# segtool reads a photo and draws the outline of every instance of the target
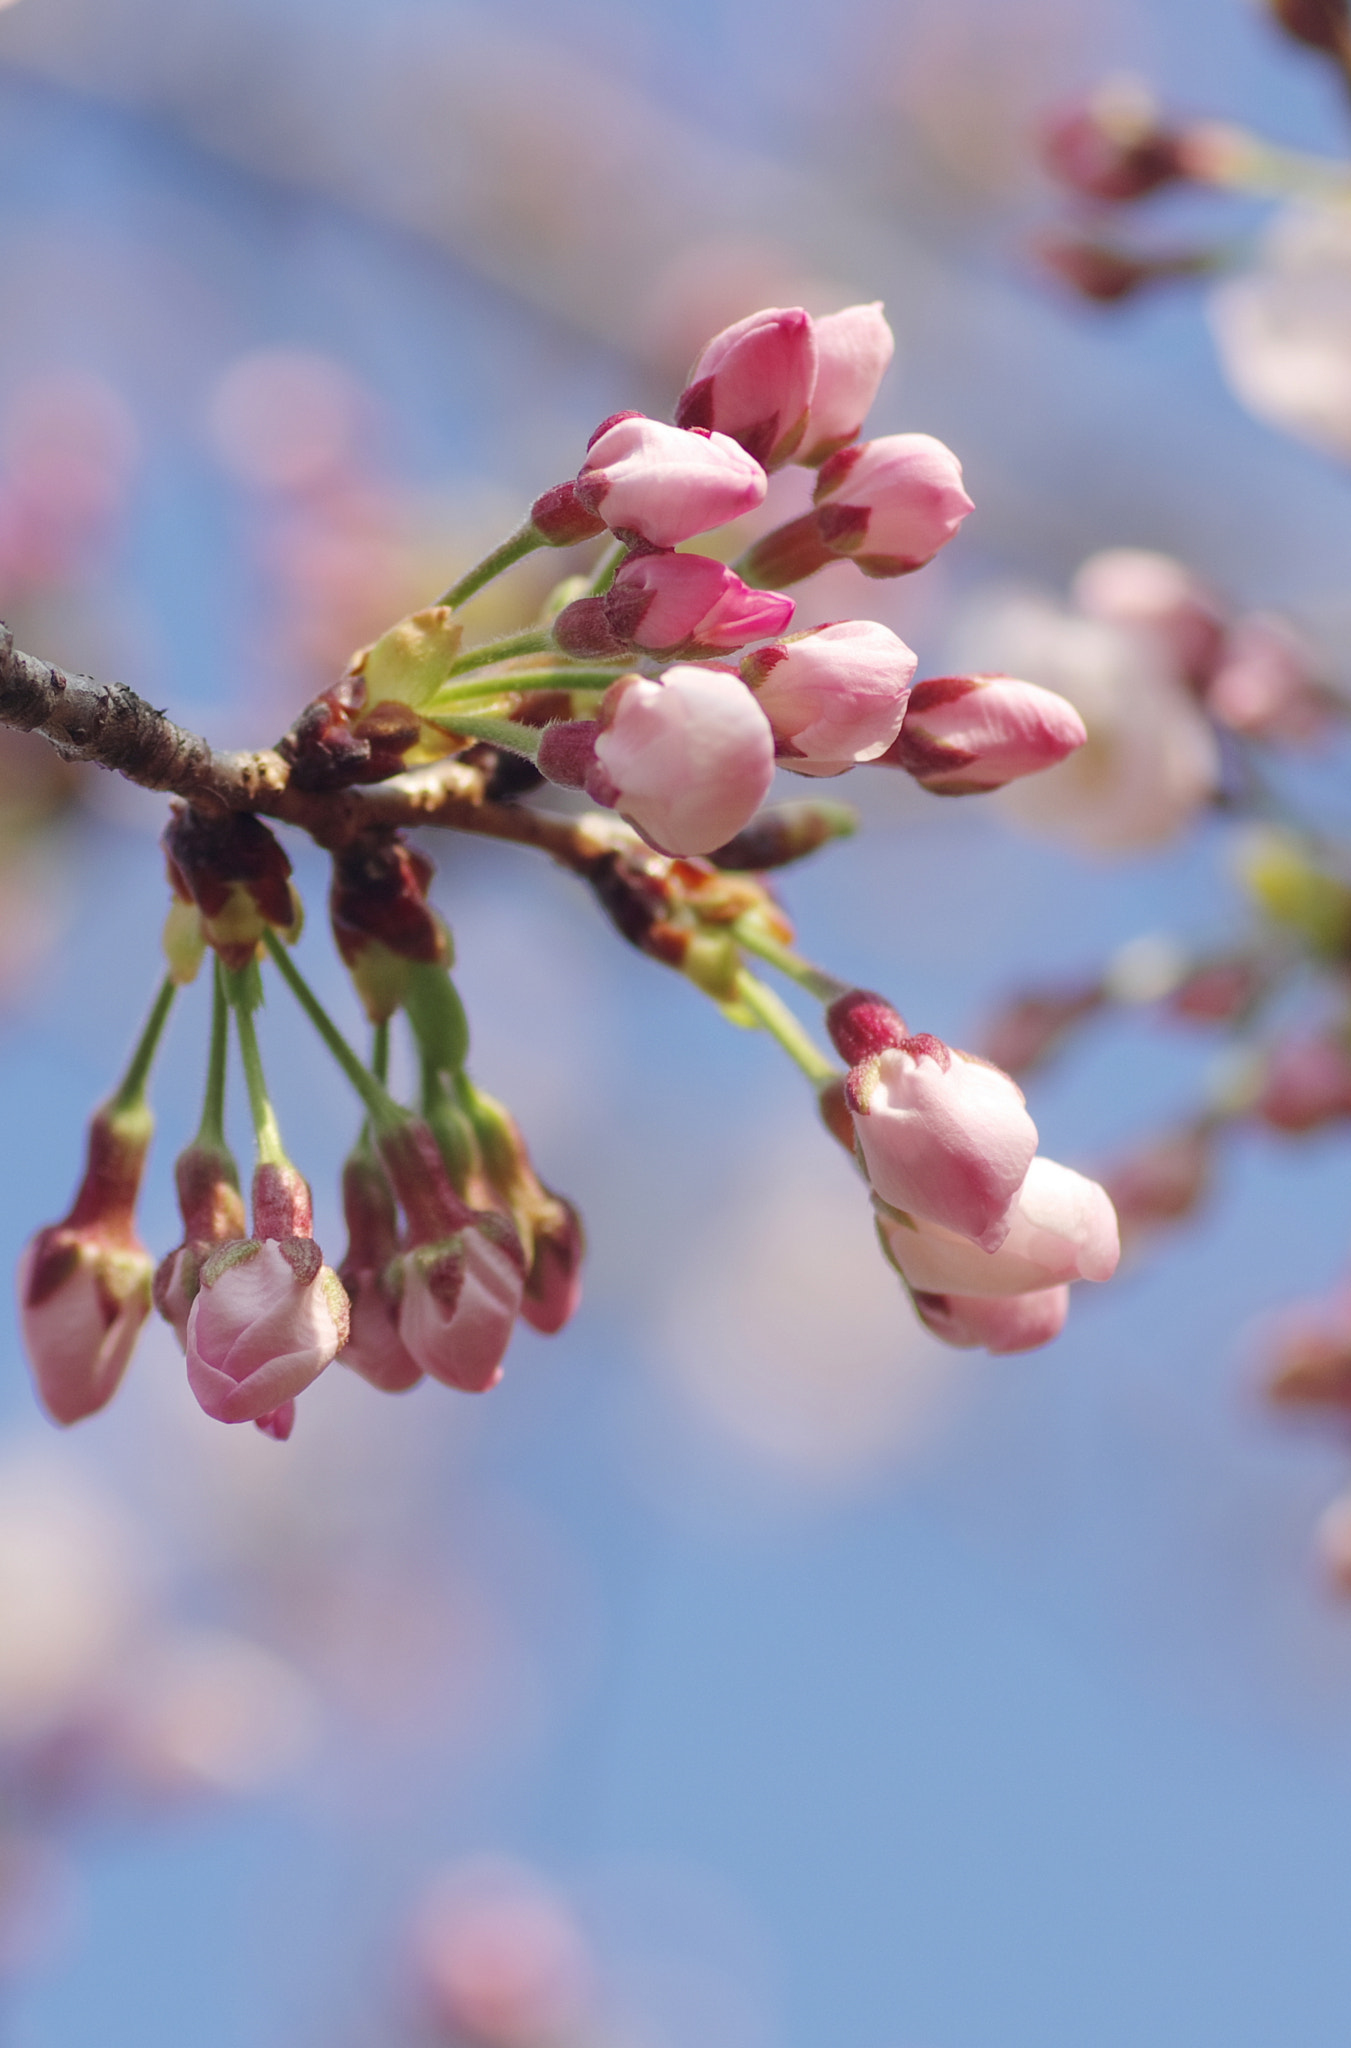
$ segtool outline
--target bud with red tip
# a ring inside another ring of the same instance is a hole
[[[197,905],[205,936],[226,966],[240,968],[253,961],[268,926],[290,937],[298,932],[302,911],[290,881],[291,863],[270,829],[252,813],[236,812],[208,815],[189,804],[175,803],[163,837],[171,885],[180,901]]]
[[[852,306],[813,322],[818,355],[816,380],[804,439],[794,459],[813,468],[856,438],[894,354],[895,342],[879,302]]]
[[[246,1237],[246,1222],[236,1162],[221,1138],[207,1132],[182,1151],[174,1167],[185,1240],[163,1259],[154,1277],[154,1302],[161,1315],[168,1321],[185,1349],[188,1318],[200,1286],[201,1265],[216,1246]]]
[[[200,1267],[200,1286],[187,1321],[187,1372],[192,1392],[208,1415],[227,1423],[267,1420],[305,1389],[342,1349],[348,1337],[349,1311],[346,1294],[311,1235],[312,1210],[308,1185],[290,1164],[261,1163],[255,1171],[253,1186],[254,1236],[217,1245]]]
[[[996,1250],[1010,1232],[1010,1209],[1036,1152],[1037,1133],[1020,1091],[1008,1075],[923,1033],[876,1054],[852,1070],[846,1087],[863,1164],[873,1190],[891,1207],[942,1226],[978,1243],[986,1253]]]
[[[1153,96],[1133,85],[1112,84],[1093,93],[1087,100],[1054,114],[1044,126],[1040,149],[1046,169],[1061,183],[1085,197],[1113,203],[1131,202],[1186,176],[1184,137],[1161,121]]]
[[[817,376],[817,346],[812,319],[803,309],[766,308],[739,321],[717,335],[705,346],[677,403],[675,418],[678,427],[711,429],[730,435],[768,471],[780,466],[792,457],[802,441]]]
[[[603,699],[595,748],[597,770],[587,776],[586,787],[594,799],[615,808],[654,848],[669,855],[700,855],[722,845],[749,822],[768,792],[774,773],[774,738],[765,716],[740,680],[724,671],[677,664],[656,681],[637,676],[620,678]]]
[[[434,870],[428,858],[393,832],[375,838],[368,834],[335,853],[330,898],[330,911],[335,940],[373,1024],[385,1022],[405,1001],[414,965],[445,961],[448,949],[444,931],[426,896]]]
[[[974,506],[962,486],[961,464],[951,450],[935,438],[924,434],[898,434],[844,448],[823,463],[814,493],[819,534],[830,552],[849,556],[868,577],[896,577],[924,566],[954,535]]]
[[[134,1209],[152,1129],[150,1113],[143,1103],[126,1111],[110,1106],[97,1112],[90,1125],[86,1173],[67,1218],[38,1232],[23,1254],[17,1277],[24,1340],[38,1396],[52,1419],[67,1426],[103,1408],[117,1390],[151,1306],[153,1263],[135,1231]]]
[[[577,599],[562,610],[553,624],[555,641],[567,654],[584,659],[622,659],[637,651],[667,660],[700,658],[728,652],[785,629],[793,614],[793,601],[779,593],[752,589],[730,568],[705,556],[664,550],[631,555],[620,567],[604,595]]]
[[[1096,552],[1081,565],[1073,580],[1072,595],[1080,611],[1090,617],[1149,633],[1176,671],[1199,693],[1206,689],[1225,643],[1225,611],[1215,593],[1183,563],[1158,551],[1130,548],[1112,548]]]
[[[912,690],[898,738],[882,757],[888,765],[902,767],[930,792],[953,796],[986,792],[1054,765],[1087,742],[1088,733],[1076,708],[1054,691],[1009,677],[976,675],[925,679]]]
[[[363,1142],[346,1160],[343,1171],[343,1207],[349,1235],[348,1250],[337,1272],[350,1302],[349,1335],[340,1360],[382,1391],[401,1392],[422,1380],[422,1370],[406,1349],[399,1333],[399,1276],[395,1264],[400,1246],[397,1206],[386,1175],[374,1153]]]
[[[532,509],[532,523],[549,545],[567,545],[608,529],[627,543],[669,548],[755,509],[764,499],[768,481],[761,465],[725,433],[671,426],[636,413],[624,413],[602,423],[592,438],[586,460],[576,480],[541,495]]]
[[[886,1255],[913,1292],[983,1297],[1036,1294],[1076,1279],[1104,1281],[1115,1271],[1120,1251],[1118,1225],[1110,1200],[1101,1185],[1045,1157],[1034,1157],[1006,1215],[1007,1232],[997,1250],[987,1252],[969,1236],[912,1213],[901,1213],[877,1203],[879,1236]]]
[[[853,989],[835,999],[826,1009],[824,1021],[833,1044],[843,1059],[853,1068],[885,1051],[903,1045],[909,1035],[904,1019],[887,999],[870,991]]]
[[[753,651],[742,660],[741,673],[771,725],[782,765],[804,775],[835,775],[858,763],[882,758],[901,730],[917,657],[891,629],[873,621],[857,620],[827,625]]]
[[[572,1204],[545,1187],[538,1177],[518,1125],[504,1106],[461,1077],[459,1095],[477,1141],[486,1177],[509,1210],[521,1242],[527,1269],[521,1317],[543,1335],[558,1332],[575,1312],[581,1300],[581,1268],[585,1250],[585,1236],[580,1217]]]
[[[922,1324],[941,1341],[956,1348],[983,1348],[993,1355],[1011,1355],[1042,1347],[1060,1334],[1069,1312],[1069,1286],[1065,1285],[1010,1296],[966,1296],[916,1291],[910,1297]]]

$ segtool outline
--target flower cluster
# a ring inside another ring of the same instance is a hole
[[[203,752],[190,753],[164,838],[173,901],[164,933],[170,973],[120,1091],[94,1122],[88,1174],[68,1218],[37,1237],[20,1274],[25,1330],[41,1400],[60,1423],[95,1412],[113,1394],[153,1300],[184,1346],[190,1390],[209,1416],[288,1437],[299,1397],[336,1358],[390,1393],[428,1378],[475,1393],[495,1384],[517,1321],[555,1333],[577,1308],[584,1237],[575,1209],[540,1180],[513,1117],[469,1078],[469,1027],[452,980],[452,940],[430,902],[431,862],[400,828],[425,820],[539,845],[584,880],[625,940],[682,974],[737,1022],[769,1032],[809,1078],[837,1132],[847,1124],[875,1192],[884,1245],[930,1327],[949,1341],[1018,1350],[1057,1333],[1070,1279],[1110,1272],[1116,1231],[1100,1188],[1034,1156],[1037,1135],[1008,1077],[888,1020],[865,1046],[849,986],[803,959],[764,875],[853,828],[842,806],[804,801],[761,812],[777,767],[814,780],[878,762],[945,796],[981,792],[1048,769],[1086,741],[1074,707],[1043,686],[994,672],[916,680],[917,656],[885,625],[857,618],[790,633],[794,601],[777,588],[842,558],[873,579],[911,573],[950,541],[971,509],[955,454],[924,433],[857,439],[893,350],[880,305],[862,305],[816,320],[800,309],[765,309],[714,337],[697,362],[670,424],[623,411],[596,429],[576,477],[541,494],[521,527],[441,597],[361,650],[268,755],[249,757],[225,793],[203,792]],[[254,1021],[269,960],[308,1014],[359,1098],[362,1125],[342,1178],[349,1247],[334,1266],[314,1240],[310,1188],[284,1151]],[[154,1270],[132,1221],[151,1126],[146,1079],[174,994],[211,952],[212,1021],[202,1125],[176,1165],[184,1238]],[[332,1022],[289,957],[302,917],[288,856],[261,810],[309,830],[332,855],[332,934],[375,1035],[367,1064]],[[565,577],[534,622],[502,638],[467,647],[462,606],[526,554],[607,536],[589,575]],[[686,544],[761,507],[770,471],[791,462],[814,475],[810,510],[753,540],[734,567]],[[231,1035],[243,1066],[256,1143],[249,1225],[222,1115]],[[748,961],[762,961],[826,1004],[847,1080]],[[411,1030],[421,1081],[415,1110],[388,1093],[389,1027],[400,1013]],[[529,801],[550,783],[585,792],[600,811],[558,812]]]

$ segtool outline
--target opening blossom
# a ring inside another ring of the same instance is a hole
[[[889,1214],[887,1208],[878,1209],[878,1229],[888,1257],[912,1289],[927,1293],[980,1297],[1038,1293],[1076,1279],[1104,1281],[1115,1271],[1120,1251],[1118,1227],[1111,1201],[1099,1183],[1040,1155],[1033,1160],[1005,1218],[1008,1228],[996,1250],[986,1251],[969,1236],[918,1216]]]
[[[619,568],[609,590],[600,596],[579,598],[564,608],[553,624],[554,641],[569,654],[579,658],[617,659],[639,652],[667,660],[717,655],[785,630],[794,612],[793,600],[776,592],[752,589],[731,568],[704,555],[661,551],[633,554]]]

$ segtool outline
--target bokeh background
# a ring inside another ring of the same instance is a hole
[[[62,1437],[36,1414],[10,1317],[0,1409],[0,2037],[8,2048],[371,2048],[439,2039],[411,1953],[427,1887],[482,1858],[544,1890],[589,1957],[593,2048],[1271,2048],[1343,2048],[1351,2021],[1351,1618],[1309,1559],[1309,1528],[1343,1474],[1338,1445],[1276,1425],[1256,1400],[1254,1329],[1277,1302],[1330,1287],[1346,1261],[1347,1164],[1335,1138],[1237,1141],[1205,1217],[1095,1292],[1049,1352],[1007,1361],[943,1352],[921,1336],[873,1245],[862,1191],[775,1050],[613,940],[577,887],[512,847],[435,846],[482,1083],[514,1105],[545,1176],[583,1206],[593,1240],[585,1311],[560,1339],[522,1334],[491,1398],[382,1397],[335,1366],[312,1391],[288,1447],[205,1422],[157,1325],[112,1410]],[[1247,415],[1224,385],[1197,300],[1162,296],[1104,317],[1036,281],[1024,245],[1052,204],[1030,142],[1039,111],[1111,70],[1151,76],[1174,102],[1333,151],[1346,142],[1336,85],[1242,0],[685,0],[496,0],[19,0],[0,16],[0,605],[23,646],[127,682],[226,745],[272,737],[357,645],[497,538],[616,408],[667,409],[702,338],[756,305],[885,299],[900,345],[873,424],[935,432],[960,452],[978,513],[942,562],[903,587],[856,584],[832,606],[887,618],[937,673],[971,594],[1009,577],[1056,590],[1095,545],[1171,548],[1244,603],[1287,608],[1348,680],[1348,477]],[[856,790],[868,829],[784,880],[805,949],[960,1044],[1012,983],[1081,972],[1142,931],[1207,936],[1241,927],[1222,825],[1109,865],[884,776]],[[88,1109],[109,1087],[159,974],[159,800],[6,744],[0,897],[5,1259],[69,1200]],[[1106,1024],[1030,1097],[1049,1152],[1087,1166],[1192,1102],[1204,1051],[1141,1020]],[[340,1243],[335,1176],[355,1123],[325,1056],[275,995],[262,1022],[285,1138],[316,1187],[319,1236]],[[177,1240],[167,1163],[194,1123],[207,1020],[200,987],[172,1019],[143,1234],[159,1250]],[[346,1023],[357,1023],[316,914],[300,957]],[[300,883],[318,906],[323,864],[292,842]]]

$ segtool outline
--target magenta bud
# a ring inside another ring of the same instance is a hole
[[[558,721],[544,728],[536,760],[540,771],[549,781],[560,787],[583,789],[596,762],[596,740],[601,729],[597,720]]]
[[[850,446],[829,457],[821,467],[814,495],[821,541],[834,552],[848,555],[867,576],[883,578],[905,574],[924,566],[954,535],[974,506],[962,486],[961,464],[942,442],[923,434],[901,434]]]
[[[837,775],[856,764],[881,758],[901,731],[917,657],[895,633],[875,621],[851,620],[822,626],[754,650],[740,663],[743,680],[751,687],[774,732],[782,765],[802,775]]]
[[[726,328],[705,346],[676,405],[677,427],[711,429],[730,436],[768,471],[790,459],[802,441],[817,377],[817,349],[813,321],[803,309],[766,308]]]
[[[624,677],[606,693],[596,748],[598,766],[607,779],[607,791],[600,790],[593,775],[587,788],[598,801],[609,801],[657,851],[676,856],[703,855],[727,842],[748,824],[771,787],[774,770],[774,743],[768,721],[740,679],[722,670],[677,664],[657,679]]]
[[[1208,1129],[1193,1127],[1170,1132],[1143,1145],[1104,1170],[1101,1181],[1116,1210],[1123,1239],[1183,1219],[1194,1213],[1209,1192],[1214,1138]]]
[[[399,1244],[399,1220],[393,1193],[377,1158],[361,1149],[349,1156],[343,1169],[343,1206],[349,1234],[348,1250],[337,1272],[350,1301],[349,1335],[340,1360],[382,1391],[401,1392],[417,1384],[424,1375],[406,1350],[398,1332],[399,1304],[397,1289],[389,1283]]]
[[[863,990],[852,990],[832,1001],[825,1013],[826,1028],[836,1049],[851,1068],[888,1049],[904,1042],[908,1035],[907,1027],[899,1012],[882,996]]]
[[[852,306],[813,322],[819,363],[807,427],[794,461],[814,467],[856,438],[894,354],[894,339],[879,302]]]
[[[496,1385],[522,1302],[525,1273],[519,1240],[509,1221],[491,1212],[478,1214],[455,1236],[411,1250],[403,1259],[399,1335],[410,1357],[431,1377],[465,1392],[483,1392]]]
[[[594,508],[583,505],[579,499],[575,480],[571,480],[543,492],[532,505],[531,521],[549,546],[566,547],[594,537],[605,530],[605,522]]]
[[[1288,1038],[1280,1042],[1269,1056],[1253,1112],[1265,1124],[1287,1133],[1304,1133],[1351,1115],[1351,1053],[1339,1035],[1316,1037]]]
[[[1088,741],[1088,733],[1077,710],[1055,691],[1003,676],[957,676],[925,680],[912,689],[899,735],[882,759],[889,765],[900,766],[932,793],[951,796],[982,793],[1053,766]]]
[[[630,413],[599,429],[573,488],[576,501],[626,543],[669,548],[759,507],[768,483],[761,465],[725,434],[698,429],[686,430]]]
[[[187,1322],[187,1370],[191,1390],[206,1413],[221,1422],[258,1421],[294,1399],[331,1362],[347,1341],[349,1316],[347,1296],[311,1237],[240,1239],[214,1249],[201,1267],[200,1286]]]
[[[569,653],[580,658],[617,659],[636,651],[666,660],[705,658],[739,649],[750,641],[783,631],[791,619],[794,601],[777,592],[752,589],[733,570],[707,556],[663,550],[632,554],[621,566],[604,597],[579,599],[562,611],[554,625],[555,640]]]

